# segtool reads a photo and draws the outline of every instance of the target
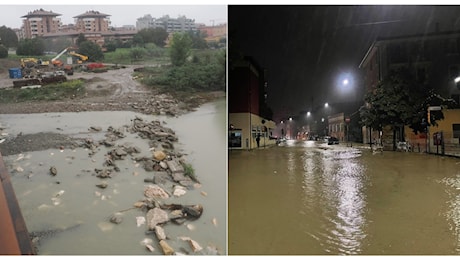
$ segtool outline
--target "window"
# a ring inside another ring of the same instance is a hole
[[[460,124],[454,124],[452,125],[453,131],[453,137],[456,138],[460,138]]]
[[[242,148],[242,134],[240,129],[233,129],[235,130],[230,130],[229,133],[228,147],[231,148]]]

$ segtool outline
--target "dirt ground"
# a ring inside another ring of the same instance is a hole
[[[152,103],[153,98],[156,103],[164,101],[174,99],[171,95],[160,95],[155,89],[144,86],[131,77],[134,69],[142,66],[128,66],[124,68],[113,70],[109,70],[103,73],[81,72],[76,72],[72,76],[67,76],[68,80],[81,78],[86,80],[86,95],[82,98],[76,98],[68,100],[39,102],[16,103],[0,104],[0,114],[36,113],[55,112],[107,111],[118,111],[123,110],[141,112],[150,111],[144,107]],[[218,97],[225,96],[225,93],[216,92],[197,95],[186,100],[174,100],[179,104],[183,111],[189,111],[203,103]],[[0,70],[0,88],[12,87],[13,83],[13,79],[9,78],[8,70]]]

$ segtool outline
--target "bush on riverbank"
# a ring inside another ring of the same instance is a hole
[[[195,53],[183,66],[170,66],[166,68],[156,68],[156,70],[144,70],[141,82],[148,86],[159,86],[169,91],[185,91],[189,92],[198,91],[225,91],[225,73],[226,69],[225,65],[226,61],[226,54],[225,50],[207,50],[209,51]],[[159,71],[163,69],[162,73]]]

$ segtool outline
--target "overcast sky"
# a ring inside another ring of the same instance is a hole
[[[178,4],[173,1],[164,1],[164,3],[169,3],[172,5],[159,5],[149,4],[151,5],[142,4],[142,1],[135,0],[133,1],[126,1],[133,5],[103,5],[101,1],[91,1],[96,4],[89,4],[82,1],[80,5],[72,5],[52,4],[54,1],[39,1],[46,4],[41,5],[31,4],[7,5],[3,2],[0,5],[0,26],[4,25],[11,28],[20,28],[22,25],[22,16],[37,9],[43,8],[44,10],[62,14],[59,17],[64,24],[74,23],[73,17],[84,13],[90,10],[98,11],[110,15],[111,26],[135,25],[138,18],[148,14],[156,18],[167,15],[173,18],[184,15],[188,18],[195,19],[195,23],[203,23],[207,25],[225,23],[227,20],[227,6],[224,4],[217,4],[213,5],[207,4],[200,4],[192,5]],[[6,3],[24,3],[24,1],[7,1]]]

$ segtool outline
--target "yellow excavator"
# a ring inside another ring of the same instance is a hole
[[[21,58],[20,62],[22,68],[30,68],[40,66],[47,66],[49,65],[49,61],[44,61],[40,59],[34,58]]]
[[[78,64],[82,64],[83,62],[87,61],[89,57],[75,52],[76,51],[73,51],[69,52],[69,54],[78,58],[77,62]]]

